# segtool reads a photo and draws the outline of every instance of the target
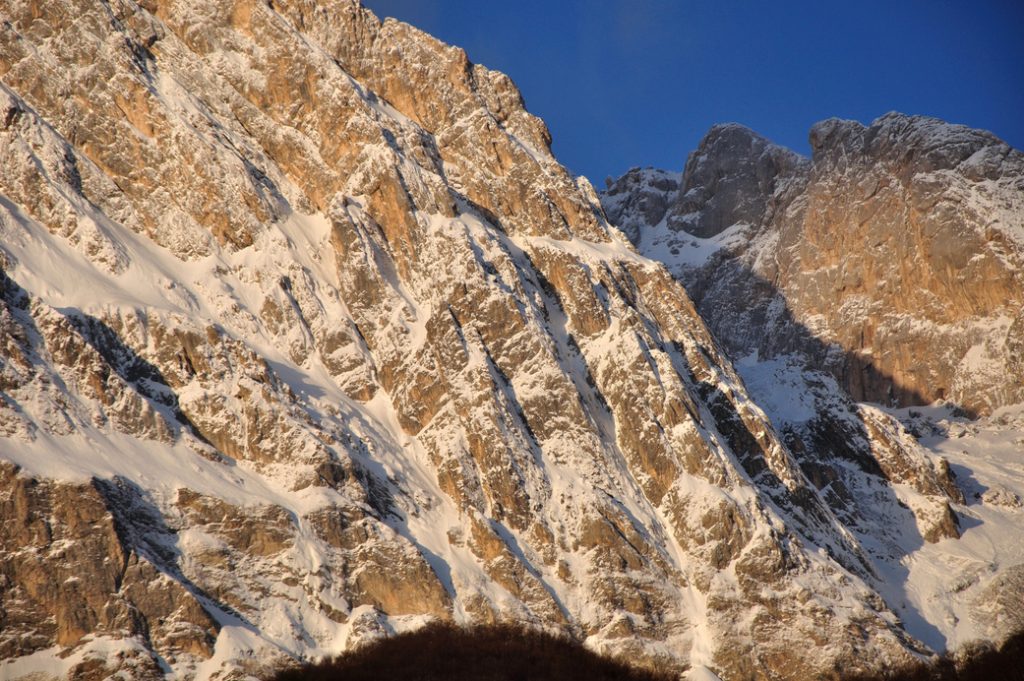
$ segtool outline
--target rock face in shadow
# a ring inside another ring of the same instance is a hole
[[[630,224],[629,236],[647,254],[664,260],[685,284],[709,326],[734,358],[756,353],[764,359],[796,351],[833,376],[857,400],[902,406],[948,400],[975,415],[1024,400],[1024,376],[1018,357],[1024,331],[1024,156],[991,134],[929,118],[889,114],[868,125],[833,119],[815,125],[810,134],[813,158],[804,159],[737,125],[715,126],[690,157],[678,188],[666,187],[661,198],[645,199],[668,207],[663,216],[645,216],[647,231],[638,223],[633,187],[648,184],[653,171],[634,170],[609,187],[602,200],[612,222]]]
[[[727,124],[713,127],[689,159],[683,174],[683,183],[678,194],[667,210],[667,224],[669,228],[703,238],[713,237],[736,223],[758,225],[772,209],[775,196],[790,178],[806,173],[808,166],[806,159],[769,142],[741,125]]]
[[[514,622],[563,631],[592,647],[654,667],[716,669],[724,679],[800,679],[909,660],[921,648],[873,587],[871,561],[793,447],[754,401],[684,289],[663,266],[638,254],[605,219],[594,190],[551,157],[548,135],[507,77],[470,63],[464,53],[396,21],[380,21],[356,2],[144,1],[34,3],[8,2],[0,35],[0,424],[3,588],[0,677],[243,678],[442,619],[468,623]],[[938,470],[912,450],[891,465],[893,479],[914,470],[933,501],[947,498]],[[718,212],[702,231],[729,219],[730,207],[710,194],[693,200]],[[766,160],[752,165],[771,189],[771,168],[790,162],[765,146]],[[738,197],[743,165],[717,186]]]
[[[687,290],[726,355],[735,363],[752,398],[762,407],[829,508],[868,549],[871,564],[888,577],[875,582],[897,610],[905,592],[887,590],[886,583],[910,578],[902,562],[925,545],[961,536],[966,501],[946,460],[925,453],[919,441],[934,426],[916,427],[914,412],[904,425],[883,408],[944,402],[956,413],[975,417],[1024,400],[1024,374],[1018,356],[1022,341],[1021,311],[1024,298],[1024,156],[988,133],[928,118],[889,114],[868,125],[832,119],[811,130],[812,159],[804,159],[737,125],[715,126],[691,155],[681,176],[654,169],[634,169],[608,186],[601,199],[609,220],[620,225],[641,253],[664,262]],[[990,589],[1012,582],[1015,565],[989,567],[999,572]],[[914,613],[901,611],[932,638],[937,630]],[[1013,619],[1012,611],[991,598],[998,621]]]

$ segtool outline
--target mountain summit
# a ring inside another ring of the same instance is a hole
[[[1005,184],[1016,153],[975,132],[990,156],[874,134],[841,122],[816,128],[826,150],[809,163],[734,125],[715,129],[681,182],[669,173],[632,174],[637,207],[665,192],[665,220],[625,215],[601,200],[585,178],[574,178],[551,156],[549,134],[507,77],[469,62],[464,53],[393,19],[382,22],[353,0],[86,2],[16,0],[5,8],[0,41],[0,677],[236,679],[262,675],[436,621],[519,624],[564,632],[598,651],[626,655],[638,664],[730,679],[800,679],[895,666],[961,636],[1002,637],[1024,560],[994,549],[981,569],[976,528],[1012,528],[1020,503],[1012,488],[974,487],[888,411],[850,400],[832,374],[820,373],[827,407],[801,403],[830,428],[817,445],[807,420],[786,420],[736,350],[757,334],[762,288],[744,296],[747,335],[733,337],[707,309],[714,271],[677,262],[645,247],[648,230],[668,229],[670,253],[713,241],[728,287],[762,276],[739,260],[775,232],[770,214],[822,213],[812,192],[860,187],[857,177],[862,149],[882,151],[955,182]],[[959,614],[994,592],[990,629],[943,624],[928,607],[923,586],[957,589]],[[963,587],[914,579],[913,556],[961,556]],[[917,197],[880,179],[872,196]],[[978,405],[1008,403],[1013,390],[994,387]],[[967,430],[953,415],[926,422]],[[1004,288],[987,294],[993,314]]]
[[[815,125],[809,134],[814,157],[809,160],[774,145],[740,125],[713,127],[690,157],[681,178],[664,182],[667,172],[634,170],[610,186],[603,196],[604,209],[646,256],[661,260],[684,282],[705,320],[735,358],[754,352],[769,358],[795,349],[829,370],[855,399],[905,406],[947,399],[972,414],[987,414],[999,407],[1024,401],[1024,366],[1020,362],[1024,331],[1024,155],[988,133],[930,118],[890,113],[867,125],[833,118]]]

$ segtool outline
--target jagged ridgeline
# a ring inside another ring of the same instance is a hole
[[[664,261],[685,284],[700,312],[732,357],[800,355],[830,374],[856,399],[907,406],[947,399],[972,416],[1024,401],[1024,155],[990,133],[930,118],[889,113],[868,125],[833,118],[815,125],[810,132],[812,159],[804,158],[737,124],[714,126],[690,157],[683,174],[636,168],[610,186],[603,195],[604,209],[646,256]]]
[[[640,665],[734,679],[803,679],[903,665],[928,648],[906,631],[875,554],[811,469],[803,440],[784,437],[749,393],[679,282],[609,224],[592,187],[557,164],[545,125],[527,112],[512,81],[406,24],[378,19],[355,1],[10,1],[0,9],[0,661],[0,677],[231,679],[256,676],[434,622],[513,623],[559,632]],[[877,409],[849,455],[864,464],[847,478],[892,504],[912,498],[907,527],[934,540],[960,533],[949,503],[963,501],[949,471]]]

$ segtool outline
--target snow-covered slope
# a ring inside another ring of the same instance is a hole
[[[1024,584],[1024,545],[1020,540],[1024,518],[1024,407],[1002,407],[988,417],[973,421],[953,414],[949,408],[904,409],[895,413],[931,452],[946,459],[963,493],[962,501],[954,505],[963,532],[958,540],[946,539],[908,551],[902,563],[906,582],[900,589],[907,608],[916,611],[921,622],[919,637],[934,647],[957,648],[976,640],[1000,640],[1024,628],[1020,605]]]
[[[1015,419],[1024,384],[1021,313],[1024,303],[1024,250],[1018,237],[1024,226],[1024,156],[987,133],[927,118],[888,114],[866,127],[850,121],[826,120],[810,132],[814,158],[805,160],[738,125],[715,126],[691,156],[681,177],[653,169],[630,171],[601,194],[605,210],[645,255],[665,263],[693,296],[699,312],[736,366],[752,399],[764,410],[822,496],[863,547],[877,579],[873,582],[909,632],[935,650],[962,645],[976,638],[999,639],[1020,628],[1021,557],[1014,548],[1024,537],[1018,505],[1024,447]],[[920,461],[932,461],[939,475],[921,475]],[[941,488],[950,505],[934,503]],[[908,409],[934,400],[936,407]],[[964,416],[990,415],[974,423]]]
[[[735,124],[714,127],[691,156],[678,184],[654,181],[667,175],[663,171],[635,169],[611,185],[601,198],[611,222],[630,226],[627,234],[643,254],[665,263],[685,285],[710,327],[734,359],[756,351],[764,358],[796,350],[830,373],[857,399],[905,406],[946,399],[977,415],[1024,400],[1024,316],[1024,155],[988,133],[930,118],[888,114],[868,125],[833,119],[815,125],[811,132],[813,159],[804,159]]]
[[[444,618],[466,623],[511,620],[566,631],[596,648],[721,678],[800,678],[900,663],[925,650],[886,602],[856,514],[837,507],[801,467],[801,459],[747,390],[680,286],[662,265],[641,255],[606,221],[591,185],[569,175],[550,154],[548,133],[506,77],[469,62],[464,53],[396,21],[381,22],[352,0],[89,2],[5,3],[0,56],[0,677],[240,678],[343,650],[365,639]],[[944,468],[923,448],[855,449],[892,475],[878,489],[906,483],[921,511],[906,516],[908,532],[950,535],[948,502],[957,495]]]

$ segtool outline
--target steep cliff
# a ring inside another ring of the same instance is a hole
[[[1024,401],[1024,366],[1020,362],[1024,329],[1024,155],[988,133],[928,118],[889,114],[868,125],[833,119],[817,124],[810,132],[813,159],[805,159],[736,124],[714,127],[691,156],[681,177],[660,171],[634,169],[604,193],[604,208],[646,255],[664,261],[684,283],[709,325],[733,357],[771,357],[797,351],[831,374],[856,399],[903,406],[946,400],[973,414],[987,414],[997,407]]]
[[[888,576],[879,588],[917,636],[937,647],[1014,630],[1009,612],[998,607],[986,589],[1015,583],[1022,555],[990,548],[1016,541],[1015,492],[984,495],[986,489],[1019,489],[1021,440],[1014,405],[1024,400],[1021,314],[1024,290],[1024,156],[990,134],[928,118],[889,114],[866,126],[850,121],[827,120],[811,129],[812,159],[805,159],[736,124],[715,126],[691,155],[682,174],[636,168],[609,186],[601,198],[609,219],[620,225],[642,253],[665,263],[693,297],[700,314],[738,370],[753,399],[764,409],[807,475]],[[898,492],[902,483],[934,495],[936,481],[947,493],[952,505],[928,510],[908,499],[886,500],[878,485]],[[948,459],[937,464],[959,482],[919,476],[906,454],[923,446]],[[900,501],[917,515],[920,535],[900,531]],[[975,613],[992,606],[1001,613],[988,628]],[[945,406],[922,410],[905,408],[936,401]],[[979,428],[988,436],[962,439]],[[1005,476],[987,468],[998,460]],[[972,426],[964,417],[985,417]],[[1015,599],[1021,589],[1007,586]]]
[[[240,678],[342,650],[362,640],[440,620],[468,622],[516,621],[566,631],[591,647],[682,670],[712,668],[724,678],[796,678],[897,664],[923,649],[878,591],[885,579],[859,537],[749,393],[680,285],[662,265],[641,255],[607,222],[591,185],[568,174],[551,155],[548,135],[507,77],[468,62],[466,55],[402,23],[379,20],[354,1],[83,2],[8,2],[0,32],[0,459],[0,675],[83,678]],[[919,446],[856,450],[916,505],[907,532],[957,534],[947,505],[959,496],[946,467]]]

